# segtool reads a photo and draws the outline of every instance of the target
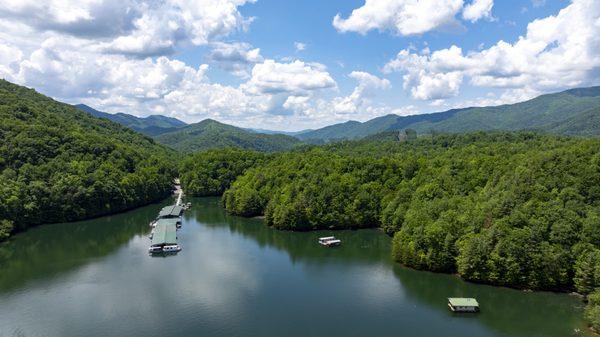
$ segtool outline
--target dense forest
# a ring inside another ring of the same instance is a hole
[[[150,139],[120,125],[106,120],[93,117],[69,105],[57,102],[31,90],[0,79],[0,241],[13,233],[37,224],[78,220],[124,210],[164,198],[170,193],[173,178],[177,168],[169,159],[174,153]]]
[[[227,176],[227,186],[232,176],[244,171],[223,194],[223,204],[230,213],[245,216],[264,215],[267,224],[279,229],[302,230],[379,227],[393,237],[393,257],[400,263],[412,268],[457,274],[470,281],[527,289],[574,290],[588,295],[600,288],[600,139],[584,139],[524,133],[482,133],[425,137],[412,141],[398,142],[394,133],[366,140],[341,142],[319,147],[308,147],[270,157],[261,161],[247,160],[238,153],[217,158],[214,153],[197,154],[195,162],[210,161],[202,170],[220,169],[219,174],[203,171],[199,177]],[[600,294],[591,295],[587,316],[600,329]],[[224,167],[235,167],[235,171],[224,173]],[[190,186],[196,183],[193,178],[186,183]]]
[[[182,162],[180,166],[180,180],[183,188],[187,194],[198,196],[221,196],[234,180],[248,169],[264,162],[269,157],[262,153],[253,151],[230,148],[219,150],[209,150],[187,156]]]

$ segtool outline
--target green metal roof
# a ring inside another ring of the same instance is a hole
[[[448,298],[448,300],[449,304],[453,306],[470,307],[478,307],[479,305],[476,299],[472,298]]]
[[[181,215],[183,211],[183,207],[178,205],[172,205],[164,207],[163,207],[159,213],[159,218],[172,217],[177,217]]]
[[[153,230],[153,234],[151,244],[153,246],[157,245],[172,244],[177,244],[176,225],[176,219],[159,219],[156,224],[155,228]]]

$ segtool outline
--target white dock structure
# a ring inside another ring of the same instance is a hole
[[[181,188],[180,181],[177,177],[174,182],[175,182],[175,192],[174,192],[177,196],[177,198],[176,205],[181,206],[182,206],[182,203],[183,191]]]
[[[329,237],[322,237],[318,239],[318,243],[324,246],[330,247],[333,246],[337,246],[341,244],[341,240],[334,238],[336,237],[331,236]]]

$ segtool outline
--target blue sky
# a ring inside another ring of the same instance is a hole
[[[162,0],[150,4],[135,0],[114,0],[92,1],[52,0],[42,3],[25,0],[8,0],[0,4],[0,77],[34,88],[57,99],[71,103],[83,102],[101,110],[139,115],[164,114],[190,122],[211,118],[243,127],[295,130],[319,127],[352,119],[362,121],[389,113],[405,115],[441,111],[456,107],[512,103],[571,87],[597,85],[600,71],[600,0],[546,1],[541,0],[505,1],[481,0],[352,0],[329,1],[223,0]]]

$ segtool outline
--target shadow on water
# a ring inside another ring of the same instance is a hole
[[[456,276],[409,269],[401,266],[392,261],[390,255],[391,239],[379,230],[335,231],[322,231],[301,233],[275,230],[264,225],[263,220],[242,218],[227,215],[221,207],[219,198],[195,199],[195,206],[189,216],[210,228],[226,228],[231,232],[253,240],[262,247],[271,247],[287,253],[292,261],[314,264],[324,264],[340,261],[369,264],[388,264],[399,281],[407,297],[432,309],[443,315],[462,320],[475,320],[496,331],[502,336],[521,336],[525,337],[546,336],[591,336],[582,320],[583,303],[577,298],[566,294],[543,292],[526,292],[513,289],[471,283],[463,281]],[[476,297],[481,305],[481,312],[476,314],[457,314],[450,311],[447,306],[447,297]],[[333,235],[342,240],[342,246],[334,248],[321,247],[317,243],[317,237]]]
[[[263,219],[254,218],[250,219],[228,215],[220,206],[220,198],[202,198],[191,201],[199,207],[194,207],[188,215],[209,228],[228,228],[230,232],[254,240],[260,247],[271,247],[288,254],[292,262],[301,262],[315,264],[327,264],[337,260],[350,261],[354,263],[391,263],[390,255],[391,239],[377,229],[329,231],[296,232],[275,230],[264,225]],[[337,247],[323,247],[317,244],[318,237],[333,236],[342,240],[342,245]]]
[[[589,336],[582,321],[583,303],[575,297],[563,294],[544,292],[526,292],[513,289],[470,283],[464,281],[455,276],[407,269],[397,265],[394,269],[394,273],[406,291],[407,296],[415,299],[424,304],[449,316],[453,316],[459,319],[475,319],[505,336],[521,336],[525,337],[546,336]],[[449,297],[475,297],[481,305],[481,312],[476,314],[461,314],[449,312],[445,299]],[[575,329],[581,330],[581,334],[576,334]]]
[[[14,237],[8,242],[0,244],[0,269],[2,273],[0,280],[0,293],[9,290],[20,287],[31,281],[47,279],[82,266],[96,259],[109,255],[138,235],[146,235],[150,231],[148,224],[156,215],[159,209],[171,201],[168,199],[160,203],[153,204],[130,211],[109,216],[77,222],[41,225],[19,234]]]

